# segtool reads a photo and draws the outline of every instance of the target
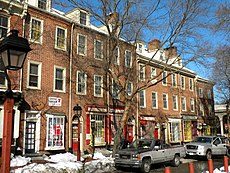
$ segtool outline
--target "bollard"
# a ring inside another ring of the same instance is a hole
[[[170,173],[170,167],[165,167],[165,172],[163,173]]]
[[[213,173],[213,163],[212,159],[208,159],[208,169],[209,173]]]
[[[193,162],[189,162],[191,163],[188,163],[189,171],[189,173],[194,173],[194,166]]]
[[[224,168],[225,172],[228,172],[228,157],[226,156],[224,156]]]

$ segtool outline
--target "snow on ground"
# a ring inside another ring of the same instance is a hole
[[[31,158],[27,158],[20,156],[13,157],[11,160],[11,167],[16,167],[20,166],[20,168],[15,169],[10,172],[13,173],[63,173],[74,173],[79,172],[81,171],[84,165],[84,168],[86,173],[97,172],[105,172],[115,168],[113,168],[114,163],[114,159],[110,157],[106,157],[101,153],[95,153],[92,161],[88,162],[85,163],[77,161],[76,156],[70,153],[61,153],[63,154],[58,154],[47,157],[45,159],[48,163],[43,164],[31,163]],[[85,158],[81,158],[82,162]]]
[[[20,156],[12,157],[11,162],[10,164],[12,168],[19,167],[21,167],[11,171],[11,173],[76,173],[81,172],[84,166],[85,173],[96,173],[111,172],[115,170],[114,165],[114,159],[111,157],[105,157],[102,153],[98,152],[97,151],[94,155],[94,159],[90,161],[85,163],[77,161],[76,156],[70,153],[63,153],[49,156],[46,156],[45,160],[49,163],[41,164],[35,163],[31,163],[31,158],[27,158]],[[222,167],[218,169],[216,168],[213,173],[227,173],[225,172],[224,171],[224,167]],[[87,156],[83,156],[85,157],[80,159],[83,161]],[[206,172],[201,172],[204,173],[209,173],[209,171],[204,171]],[[229,169],[230,171],[230,167],[229,165]]]

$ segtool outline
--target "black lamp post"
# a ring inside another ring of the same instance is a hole
[[[95,119],[91,119],[91,123],[92,137],[92,159],[94,157],[95,149],[95,129],[96,131],[95,123]]]
[[[82,113],[82,109],[80,105],[79,107],[78,103],[73,109],[75,113],[75,117],[77,118],[78,122],[78,131],[77,135],[78,133],[77,142],[78,147],[77,150],[77,160],[80,161],[80,155],[81,157],[80,148],[80,118]]]
[[[6,92],[4,103],[4,126],[3,130],[2,149],[2,166],[1,171],[5,173],[9,173],[10,171],[10,163],[11,145],[12,133],[13,111],[14,101],[13,97],[13,93],[11,89],[11,82],[7,73],[7,70],[18,70],[22,68],[26,57],[28,52],[31,51],[29,44],[27,39],[20,37],[18,37],[18,30],[11,30],[11,35],[10,35],[1,41],[0,46],[0,54],[4,64],[5,68],[5,75],[7,80],[8,88]]]

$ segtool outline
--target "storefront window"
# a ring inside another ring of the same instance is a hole
[[[175,121],[177,122],[173,121],[175,122],[169,122],[170,128],[170,141],[173,142],[180,142],[181,138],[180,140],[180,122],[178,121],[179,122]]]
[[[95,133],[94,131],[95,137],[95,145],[97,145],[104,144],[105,142],[105,126],[104,122],[105,116],[103,115],[91,115],[91,120],[94,119],[95,121]],[[92,133],[92,128],[91,130],[91,135]]]
[[[191,141],[192,139],[192,122],[190,121],[184,121],[184,140],[187,141]]]
[[[61,116],[47,115],[47,145],[46,143],[47,148],[46,149],[54,150],[57,149],[64,149],[64,127],[65,117],[63,116]]]

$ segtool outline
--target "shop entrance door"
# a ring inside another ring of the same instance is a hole
[[[26,122],[26,126],[25,141],[25,152],[28,153],[34,153],[35,151],[35,139],[36,123],[34,122]]]

